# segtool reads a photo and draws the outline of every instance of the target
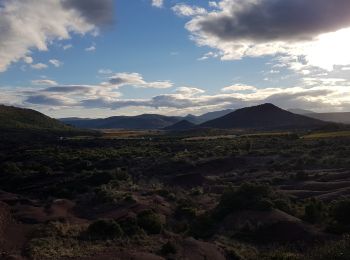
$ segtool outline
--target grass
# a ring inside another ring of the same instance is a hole
[[[329,132],[315,133],[309,134],[305,136],[302,137],[305,139],[314,139],[329,138],[346,137],[350,137],[350,131],[338,131],[334,132]]]

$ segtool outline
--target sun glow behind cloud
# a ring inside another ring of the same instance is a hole
[[[350,41],[350,28],[347,28],[334,32],[320,35],[317,40],[318,41],[313,42],[303,49],[303,54],[304,52],[309,65],[322,68],[328,70],[328,71],[333,70],[334,65],[346,65],[350,64],[350,55],[348,55],[349,51]]]

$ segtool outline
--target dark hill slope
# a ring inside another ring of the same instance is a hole
[[[350,124],[350,112],[342,112],[344,113],[338,112],[340,113],[320,113],[306,114],[306,116],[321,120],[331,122],[346,124]]]
[[[234,111],[233,109],[227,109],[225,110],[209,112],[199,116],[189,115],[187,115],[184,119],[192,123],[196,124],[200,124],[214,119],[219,118],[228,114]]]
[[[262,105],[240,109],[220,118],[209,121],[200,125],[202,127],[206,127],[224,129],[236,128],[249,129],[262,129],[266,130],[283,129],[310,129],[322,126],[328,123],[322,121],[304,116],[291,113],[276,106],[272,104],[264,104]]]
[[[164,128],[164,130],[171,131],[180,131],[189,130],[195,127],[196,125],[186,120],[182,120],[170,126]]]
[[[53,119],[41,113],[34,110],[28,109],[19,108],[10,106],[0,105],[0,129],[41,129],[64,130],[72,129],[61,122],[55,119]]]
[[[72,125],[80,128],[101,129],[132,129],[139,130],[160,129],[174,124],[180,121],[182,119],[178,117],[170,117],[161,115],[151,114],[143,114],[145,115],[133,116],[119,116],[111,117],[103,119],[61,119],[64,123]]]

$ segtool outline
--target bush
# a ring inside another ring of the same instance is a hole
[[[305,206],[305,211],[303,219],[308,222],[313,224],[322,221],[325,216],[325,212],[326,210],[322,201],[320,201],[313,199],[314,200],[310,200]]]
[[[11,176],[16,176],[20,175],[22,171],[21,170],[17,165],[16,163],[12,162],[6,162],[1,165],[0,177],[2,174],[4,177]]]
[[[346,225],[350,225],[350,199],[344,199],[336,202],[332,205],[331,212],[331,217],[333,217],[338,223]]]
[[[160,216],[150,210],[146,210],[138,214],[137,218],[137,222],[139,226],[145,230],[148,234],[159,234],[162,230],[162,222]]]
[[[162,246],[161,250],[161,254],[164,255],[175,254],[177,253],[177,249],[175,245],[175,244],[171,243],[173,242],[168,241],[167,243]]]
[[[347,260],[349,259],[350,251],[350,240],[349,236],[345,236],[342,240],[328,243],[324,245],[322,245],[316,248],[309,253],[308,254],[305,259],[320,260]]]
[[[238,188],[231,188],[225,192],[222,196],[219,204],[217,208],[217,213],[219,217],[223,217],[228,214],[240,210],[257,210],[262,211],[269,210],[274,206],[270,200],[272,196],[272,191],[270,187],[266,185],[260,184],[249,183],[245,183]]]
[[[143,234],[143,231],[138,225],[136,218],[130,217],[127,218],[119,223],[123,231],[124,235],[131,237],[137,235]]]
[[[190,232],[192,236],[194,236],[196,238],[202,238],[206,239],[211,237],[214,234],[215,230],[215,222],[211,215],[207,214],[203,214],[205,215],[200,216],[197,218],[195,220],[192,224],[190,228]]]
[[[291,203],[288,199],[281,198],[279,199],[274,200],[274,207],[289,214],[294,214],[293,209]]]
[[[87,234],[88,234],[90,238],[97,239],[107,240],[108,239],[114,239],[118,238],[122,236],[122,230],[118,223],[112,220],[97,220],[88,227]]]

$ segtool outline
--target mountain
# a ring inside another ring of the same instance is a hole
[[[332,122],[346,124],[350,124],[350,112],[345,112],[341,113],[318,113],[306,114],[306,116],[321,120],[329,122]]]
[[[206,122],[200,125],[202,127],[206,127],[224,129],[236,128],[247,129],[262,129],[266,130],[281,129],[308,129],[322,126],[328,123],[315,119],[300,115],[294,114],[288,111],[282,109],[272,104],[262,104],[262,105],[244,108],[235,111],[223,117]]]
[[[140,130],[161,129],[174,124],[181,121],[182,117],[170,117],[161,115],[151,114],[144,114],[137,116],[116,116],[103,119],[77,119],[75,118],[61,119],[61,121],[67,124],[72,125],[76,127],[82,128],[99,129],[131,129]]]
[[[130,129],[139,130],[162,129],[171,126],[183,120],[185,120],[192,124],[200,124],[207,121],[223,116],[233,111],[234,110],[228,109],[226,110],[211,112],[198,116],[192,115],[190,114],[184,117],[176,116],[166,116],[154,114],[146,114],[135,116],[115,116],[107,118],[98,119],[80,118],[73,117],[69,118],[64,118],[58,119],[66,124],[74,126],[79,128],[96,129]]]
[[[205,113],[205,114],[198,116],[191,115],[187,115],[184,119],[190,122],[195,124],[199,124],[224,116],[234,111],[233,109],[227,109],[225,110],[217,111]]]
[[[34,110],[2,105],[0,105],[0,129],[39,129],[62,130],[68,130],[72,128],[55,119],[53,119],[41,113]]]
[[[171,131],[182,131],[191,129],[195,127],[196,125],[186,120],[182,120],[170,126],[164,128],[164,130]]]

